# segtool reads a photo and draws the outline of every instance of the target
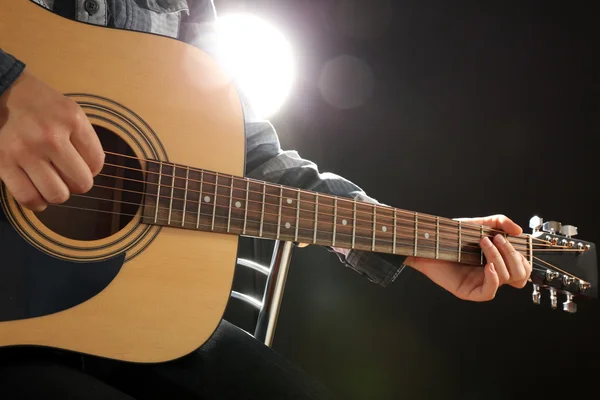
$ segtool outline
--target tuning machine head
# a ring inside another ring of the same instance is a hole
[[[557,308],[557,292],[556,288],[552,287],[550,287],[548,288],[550,295],[550,300],[552,310]]]
[[[539,285],[535,284],[533,284],[533,287],[532,300],[534,304],[539,305],[541,304],[541,294]]]
[[[541,228],[543,223],[543,219],[541,217],[537,216],[533,216],[530,220],[529,225],[533,232],[538,232]]]
[[[573,296],[571,293],[567,292],[565,293],[566,297],[566,301],[563,304],[563,311],[573,314],[577,312],[577,305],[573,300]]]
[[[562,225],[559,232],[560,234],[565,236],[568,238],[572,237],[576,235],[577,235],[578,231],[577,232],[577,227],[572,225]]]
[[[563,311],[573,314],[577,312],[577,304],[573,301],[574,297],[573,293],[568,292],[564,292],[566,300],[562,304]],[[548,287],[549,294],[550,300],[550,305],[553,310],[557,309],[558,305],[558,292],[556,288],[552,287]],[[539,305],[541,304],[541,295],[540,286],[534,283],[533,288],[532,299],[534,304]]]

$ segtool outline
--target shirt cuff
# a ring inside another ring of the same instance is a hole
[[[16,59],[12,56],[0,50],[0,97],[20,75],[25,68],[25,64],[20,61]]]

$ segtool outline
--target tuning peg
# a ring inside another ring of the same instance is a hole
[[[560,232],[562,225],[560,222],[554,221],[547,221],[542,224],[542,230],[545,232],[551,233],[555,233]]]
[[[532,297],[533,303],[539,305],[541,302],[541,294],[539,290],[540,289],[539,285],[535,284],[533,284],[533,290]]]
[[[550,282],[559,277],[559,273],[558,272],[553,270],[547,269],[546,272],[546,281],[549,282]]]
[[[567,237],[571,237],[577,235],[578,232],[576,227],[572,225],[563,225],[560,229],[559,233]]]
[[[567,312],[572,314],[577,312],[577,305],[573,300],[573,295],[567,291],[566,296],[566,300],[563,304],[563,310]]]
[[[579,280],[578,284],[579,286],[579,290],[582,292],[586,290],[590,287],[590,285],[589,283],[582,280]]]
[[[529,226],[533,231],[533,232],[537,232],[541,228],[543,223],[543,219],[538,216],[534,216],[530,219]]]
[[[565,275],[563,275],[563,279],[562,279],[564,286],[569,286],[577,281],[577,278],[571,276]]]
[[[549,288],[550,296],[551,308],[554,309],[558,308],[557,307],[557,292],[556,288],[552,287]]]

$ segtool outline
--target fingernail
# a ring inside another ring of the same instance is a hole
[[[491,272],[495,272],[495,268],[493,263],[490,263],[490,270]]]
[[[496,240],[498,244],[502,245],[505,244],[506,240],[502,234],[498,234],[497,236],[496,234],[495,240]]]
[[[490,247],[492,246],[492,242],[490,240],[486,235],[483,239],[483,245],[486,247]]]

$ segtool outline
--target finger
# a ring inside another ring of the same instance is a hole
[[[505,232],[510,235],[519,235],[524,232],[521,227],[509,218],[504,215],[500,214],[485,217],[465,218],[456,218],[457,221],[469,222],[474,224],[478,224],[501,230]]]
[[[526,284],[526,270],[523,264],[523,259],[521,254],[517,252],[513,245],[508,241],[504,237],[501,233],[494,237],[494,242],[505,263],[508,272],[510,276],[508,280],[505,283],[511,284],[511,286],[522,287]]]
[[[68,188],[51,163],[47,161],[42,160],[35,162],[31,162],[26,165],[21,166],[27,174],[38,191],[47,203],[54,204],[59,204],[68,200],[70,193]]]
[[[71,193],[85,193],[90,190],[93,184],[93,177],[88,165],[74,147],[70,141],[62,147],[60,153],[51,155],[51,160],[61,178],[66,184]]]
[[[0,177],[5,184],[8,190],[19,204],[33,211],[40,212],[44,210],[47,206],[47,204],[26,173],[20,167],[16,166],[12,168],[3,170],[3,175]]]
[[[520,235],[523,231],[521,227],[509,218],[504,215],[495,215],[491,216],[493,227],[501,230],[505,232],[510,235]]]
[[[532,267],[531,265],[524,255],[520,254],[521,258],[522,265],[525,272],[523,279],[519,282],[519,281],[511,285],[512,286],[518,288],[522,288],[526,286],[529,280],[532,271]]]
[[[93,176],[96,176],[101,170],[104,164],[105,154],[98,136],[83,111],[78,111],[76,119],[75,128],[71,135],[71,142],[76,150],[81,156],[88,166]]]
[[[474,301],[486,301],[494,299],[498,288],[500,285],[500,281],[497,272],[493,263],[488,263],[484,268],[484,277],[483,282],[478,291],[474,292],[471,298]]]
[[[480,244],[485,256],[488,263],[493,263],[501,284],[507,283],[510,279],[510,275],[501,254],[489,238],[486,236],[481,239]]]

